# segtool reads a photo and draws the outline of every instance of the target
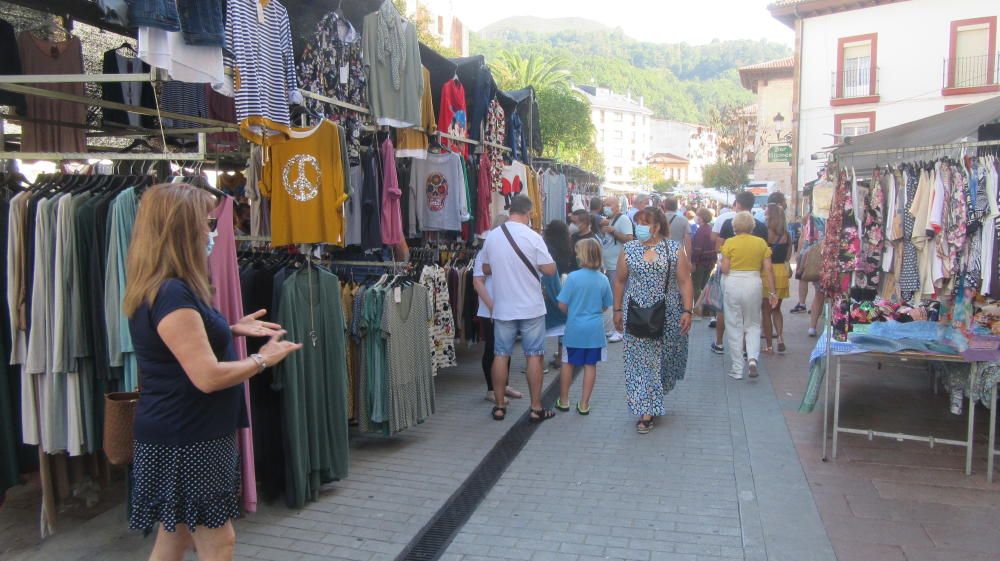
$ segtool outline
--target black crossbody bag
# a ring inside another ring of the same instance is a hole
[[[644,339],[663,338],[665,329],[666,301],[670,277],[672,273],[672,263],[668,258],[668,269],[664,286],[664,298],[648,307],[642,307],[633,299],[629,299],[628,307],[627,322],[625,326],[626,333],[634,337]]]

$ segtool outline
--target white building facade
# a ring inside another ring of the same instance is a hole
[[[852,0],[780,0],[768,6],[773,16],[796,30],[793,132],[793,182],[799,190],[822,169],[826,161],[817,153],[847,137],[880,130],[1000,95],[1000,59],[997,52],[997,26],[1000,2],[988,0],[878,0],[862,3]]]
[[[628,94],[624,95],[615,93],[608,88],[593,86],[579,86],[578,90],[582,92],[590,104],[592,120],[596,130],[596,148],[604,155],[605,165],[605,182],[611,187],[631,187],[636,185],[632,175],[634,169],[645,166],[650,152],[650,125],[653,111],[644,106],[643,98],[634,99]]]
[[[427,31],[438,38],[444,46],[448,47],[463,57],[469,56],[469,30],[462,20],[458,18],[455,12],[453,0],[406,0],[406,10],[409,17],[415,17],[418,11],[427,18]]]

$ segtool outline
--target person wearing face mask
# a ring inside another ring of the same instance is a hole
[[[634,225],[631,219],[621,212],[619,198],[610,196],[605,199],[604,213],[608,223],[602,226],[602,240],[603,266],[610,283],[614,283],[619,255],[624,244],[635,239]],[[605,313],[605,334],[609,343],[617,343],[623,341],[623,336],[614,326],[612,313]]]
[[[666,217],[658,208],[650,207],[636,214],[635,240],[627,242],[619,255],[614,286],[613,310],[616,328],[624,333],[624,356],[627,402],[632,414],[638,416],[636,431],[645,435],[652,429],[654,417],[666,414],[664,398],[684,376],[687,362],[688,336],[692,319],[693,296],[689,258],[682,244],[666,238],[669,228]],[[657,338],[639,338],[625,330],[628,320],[626,311],[633,300],[639,307],[647,308],[665,299],[666,308],[663,337]]]
[[[576,231],[571,234],[571,246],[575,247],[580,240],[587,239],[593,239],[601,242],[597,233],[598,223],[598,219],[588,212],[581,210],[577,210],[572,215],[573,221],[576,226]],[[579,269],[579,265],[574,257],[574,264],[573,271]]]
[[[181,183],[152,186],[143,195],[135,221],[126,267],[128,280],[123,302],[139,368],[141,392],[133,423],[134,457],[131,471],[132,491],[129,497],[129,528],[148,532],[160,524],[151,559],[182,559],[193,546],[204,559],[232,559],[236,534],[230,521],[238,516],[241,490],[240,461],[235,432],[248,424],[241,384],[301,348],[301,344],[281,340],[285,332],[276,324],[258,320],[267,312],[261,309],[230,326],[220,312],[213,307],[207,256],[215,249],[214,219],[208,217],[216,202],[206,191]],[[243,360],[236,359],[233,337],[270,337],[258,352]]]

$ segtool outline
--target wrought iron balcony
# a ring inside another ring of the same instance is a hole
[[[1000,86],[1000,52],[990,55],[945,59],[943,65],[943,90],[961,90],[971,88],[991,88]]]
[[[879,96],[879,68],[866,65],[860,65],[856,67],[841,71],[833,71],[831,79],[831,99],[835,102],[841,100],[845,101],[856,100],[860,98],[870,98]]]

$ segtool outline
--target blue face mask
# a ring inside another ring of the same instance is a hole
[[[607,206],[606,206],[604,207],[603,208],[603,212],[604,216],[609,217],[613,216],[612,215],[612,211],[611,207]]]
[[[638,240],[642,242],[648,241],[651,237],[651,230],[649,225],[635,224],[635,235]]]
[[[209,257],[211,255],[214,249],[215,243],[216,232],[211,232],[208,237],[208,240],[206,248],[206,253]]]

